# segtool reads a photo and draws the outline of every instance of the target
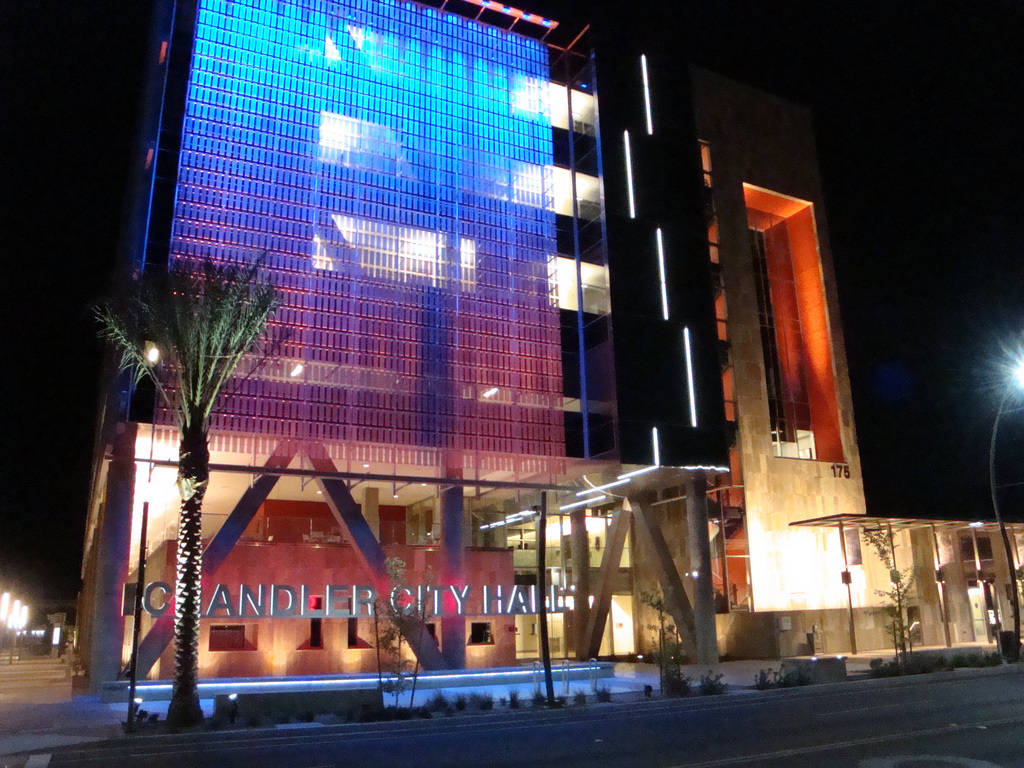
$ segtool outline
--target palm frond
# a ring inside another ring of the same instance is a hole
[[[262,258],[249,265],[218,265],[206,260],[197,268],[178,268],[161,275],[147,275],[132,284],[131,289],[114,301],[95,307],[94,314],[100,325],[100,336],[116,349],[120,368],[131,372],[136,383],[149,375],[168,405],[176,410],[180,428],[200,428],[205,424],[221,391],[235,372],[244,357],[256,348],[278,304],[278,295],[274,287],[260,279]],[[158,346],[165,364],[159,372],[145,357],[144,347],[147,340]]]

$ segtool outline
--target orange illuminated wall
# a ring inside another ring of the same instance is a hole
[[[763,233],[772,312],[774,316],[775,340],[778,350],[778,367],[787,407],[799,411],[805,403],[810,414],[787,413],[787,418],[808,419],[814,438],[815,456],[818,461],[840,462],[844,460],[839,424],[837,398],[826,302],[822,278],[813,207],[811,203],[743,184],[749,228]]]

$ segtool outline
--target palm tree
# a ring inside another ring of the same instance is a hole
[[[246,354],[255,350],[278,303],[276,289],[258,279],[262,259],[253,264],[220,266],[206,260],[198,269],[175,269],[158,275],[144,274],[120,298],[94,308],[102,338],[112,344],[119,356],[119,369],[131,372],[135,384],[148,377],[167,406],[176,414],[180,437],[177,481],[181,500],[177,547],[175,602],[175,679],[167,721],[173,725],[193,725],[203,720],[197,692],[199,619],[201,610],[201,576],[202,564],[201,509],[209,478],[208,419],[218,396]],[[155,370],[162,354],[167,358],[166,372],[159,376]]]

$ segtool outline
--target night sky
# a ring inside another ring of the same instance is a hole
[[[699,64],[812,107],[815,117],[870,514],[964,517],[988,515],[987,442],[999,394],[1000,362],[1024,337],[1024,45],[1024,7],[1013,0],[934,2],[751,2],[735,0],[680,3],[690,36],[678,46]],[[0,491],[0,583],[30,597],[73,598],[77,591],[101,351],[87,309],[109,285],[133,140],[147,23],[147,2],[17,0],[5,5],[4,64],[8,86],[2,109],[6,194],[3,291],[5,444]],[[1024,482],[1024,419],[1006,418],[999,447],[1000,482]],[[1005,513],[1024,518],[1024,496],[1008,488]]]

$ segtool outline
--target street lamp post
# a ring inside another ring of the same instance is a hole
[[[990,440],[989,463],[989,471],[990,491],[993,509],[1004,547],[1011,587],[1010,591],[1014,625],[1014,645],[1012,653],[1013,660],[1019,658],[1020,643],[1021,639],[1019,601],[1017,582],[1017,572],[1007,530],[1000,512],[995,474],[995,456],[999,424],[1012,391],[1007,387],[1002,397],[994,421]],[[1015,368],[1014,375],[1018,386],[1024,386],[1024,362]]]
[[[0,597],[0,630],[6,629],[11,607],[11,596],[9,592],[4,592]]]

